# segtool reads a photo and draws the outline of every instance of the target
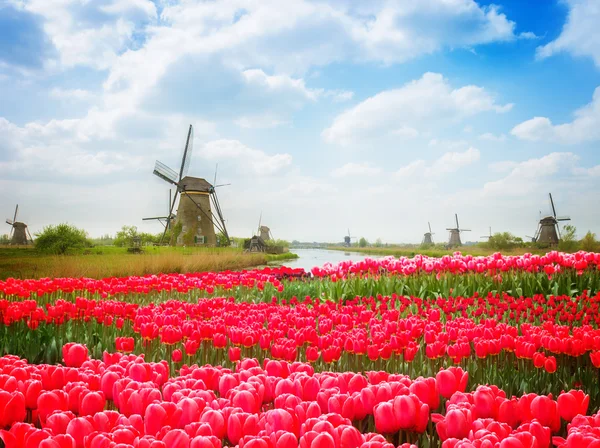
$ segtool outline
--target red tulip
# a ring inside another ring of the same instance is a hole
[[[73,343],[69,343],[64,345],[62,349],[63,357],[63,361],[67,367],[79,367],[87,360],[88,356],[88,350],[86,346],[81,344]]]
[[[563,420],[570,422],[577,414],[585,415],[587,411],[589,403],[589,396],[580,390],[572,390],[567,393],[560,394],[557,400],[559,414]]]
[[[182,351],[179,349],[175,349],[172,353],[172,358],[173,362],[178,363],[180,363],[182,360]]]
[[[451,367],[445,370],[441,370],[436,376],[436,385],[440,394],[445,398],[448,399],[457,391],[465,392],[468,379],[468,373],[463,371],[460,367]]]

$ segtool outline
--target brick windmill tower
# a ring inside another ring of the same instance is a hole
[[[429,232],[426,232],[424,235],[422,243],[424,245],[430,245],[434,244],[433,241],[432,237],[434,234],[431,229],[430,223],[428,221],[428,224]]]
[[[178,245],[192,245],[217,246],[217,240],[215,229],[224,235],[227,245],[229,245],[229,237],[216,191],[217,187],[224,186],[229,184],[216,185],[216,170],[213,184],[209,183],[205,178],[186,176],[191,158],[193,143],[193,128],[190,124],[187,136],[180,167],[178,173],[159,161],[156,162],[153,174],[177,187],[169,212],[165,218],[166,223],[161,242],[165,237],[167,230],[171,228],[171,220],[176,219],[173,228],[174,233],[171,244]],[[176,218],[173,218],[173,210],[179,194],[179,201]]]

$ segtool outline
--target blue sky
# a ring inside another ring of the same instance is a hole
[[[527,1],[421,0],[374,1],[346,0],[228,0],[216,1],[180,0],[0,0],[0,207],[8,218],[18,201],[21,215],[33,231],[67,220],[94,235],[116,232],[124,223],[157,233],[159,226],[140,219],[165,212],[168,186],[151,174],[155,158],[175,167],[190,123],[195,127],[194,152],[189,174],[212,179],[217,162],[220,182],[233,184],[220,190],[220,200],[232,235],[251,235],[261,213],[277,238],[338,242],[350,227],[352,234],[386,242],[419,242],[429,220],[438,240],[445,240],[455,212],[464,226],[473,230],[465,239],[477,240],[491,229],[531,236],[541,214],[549,212],[547,193],[552,191],[559,213],[570,215],[581,237],[588,229],[600,234],[600,26],[600,4],[594,0]]]

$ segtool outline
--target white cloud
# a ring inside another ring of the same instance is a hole
[[[355,176],[370,176],[375,175],[381,173],[381,169],[370,164],[365,162],[363,163],[354,163],[350,162],[345,164],[344,165],[333,170],[331,174],[333,178],[339,178]]]
[[[501,134],[497,135],[488,132],[488,133],[481,134],[478,138],[482,140],[490,141],[495,142],[503,142],[507,139],[505,134]]]
[[[396,171],[395,176],[399,178],[414,177],[418,174],[423,174],[418,177],[426,178],[433,177],[457,171],[463,167],[468,166],[480,160],[480,151],[475,148],[471,147],[463,152],[447,152],[437,159],[428,165],[424,160],[416,160]]]
[[[485,183],[482,192],[484,196],[517,196],[535,192],[544,181],[557,180],[557,175],[562,171],[570,174],[574,170],[579,157],[571,152],[554,152],[540,158],[534,158],[521,162],[503,162],[505,168],[510,168],[509,173],[502,179]]]
[[[600,140],[600,87],[596,87],[591,103],[575,111],[575,119],[571,122],[558,125],[554,125],[548,117],[535,117],[517,125],[511,130],[511,134],[523,140],[534,141],[544,141],[567,144],[575,144],[590,141],[595,141]]]
[[[410,82],[400,88],[381,92],[367,99],[336,117],[332,125],[323,131],[322,136],[327,143],[349,145],[357,140],[390,133],[396,130],[406,127],[419,131],[436,126],[440,126],[449,121],[456,121],[483,112],[492,111],[500,114],[510,109],[511,105],[498,105],[491,94],[481,87],[469,85],[453,89],[445,78],[441,74],[425,73],[421,78]]]
[[[260,150],[253,149],[236,140],[231,140],[221,139],[208,142],[201,147],[199,152],[202,157],[210,160],[231,159],[235,160],[245,167],[250,166],[256,174],[263,175],[273,174],[291,165],[292,161],[292,156],[288,153],[269,155]]]
[[[95,96],[94,94],[86,90],[82,89],[64,89],[56,87],[51,90],[49,94],[51,97],[63,100],[78,101],[88,101],[94,98]]]
[[[568,52],[575,56],[592,58],[596,66],[600,68],[600,31],[597,24],[600,23],[600,3],[596,0],[564,0],[569,9],[567,20],[563,28],[561,33],[557,39],[543,46],[537,48],[536,55],[540,60],[561,52]]]
[[[246,116],[240,117],[234,121],[236,125],[242,128],[249,129],[269,129],[284,125],[289,123],[289,121],[283,120],[275,115],[268,113],[263,114]]]
[[[310,100],[316,100],[323,91],[319,89],[315,90],[307,88],[303,79],[295,79],[286,75],[267,75],[262,69],[249,69],[242,72],[243,76],[247,83],[257,86],[261,86],[269,90],[280,93],[285,92],[294,92],[299,94]]]

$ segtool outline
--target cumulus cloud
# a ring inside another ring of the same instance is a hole
[[[570,152],[554,152],[539,158],[534,158],[521,162],[504,162],[500,167],[510,170],[506,176],[502,179],[485,183],[483,187],[483,196],[517,196],[533,192],[544,182],[561,172],[568,174],[572,174],[580,157]]]
[[[572,122],[554,125],[550,119],[546,117],[535,117],[517,125],[511,130],[511,134],[523,140],[534,141],[543,141],[566,144],[575,144],[585,142],[600,140],[600,87],[597,87],[594,92],[592,100],[589,104],[575,111],[575,117]]]
[[[344,164],[344,165],[333,170],[331,174],[333,178],[339,178],[355,176],[370,176],[381,173],[381,168],[375,167],[370,164],[366,162],[360,163],[355,163],[352,162]]]
[[[468,166],[480,160],[480,151],[475,148],[471,147],[462,152],[446,152],[440,157],[429,164],[423,160],[416,160],[396,171],[395,176],[398,178],[412,177],[418,174],[423,174],[419,177],[427,177],[438,176],[457,171],[463,167]]]
[[[422,129],[428,129],[435,125],[441,125],[449,120],[454,121],[483,112],[492,112],[501,113],[511,109],[511,104],[501,105],[497,103],[493,96],[482,87],[471,85],[455,88],[439,73],[426,73],[420,78],[408,83],[401,88],[383,91],[367,99],[336,117],[331,126],[323,131],[322,136],[327,143],[343,145],[348,145],[357,140],[379,135],[393,133],[398,130],[407,129],[414,135]]]
[[[263,175],[273,174],[291,165],[292,161],[292,156],[288,153],[269,155],[260,150],[253,149],[236,140],[219,139],[205,143],[200,150],[200,155],[204,158],[210,160],[231,159],[235,160],[245,167],[251,167],[256,174]]]
[[[569,9],[566,23],[557,39],[543,46],[538,47],[536,51],[536,55],[540,60],[562,52],[567,52],[575,56],[591,58],[597,67],[600,67],[600,30],[597,25],[600,23],[600,3],[596,0],[564,0]]]
[[[488,133],[481,134],[478,138],[482,140],[494,142],[503,142],[507,139],[505,134],[501,134],[497,135],[488,132]]]

